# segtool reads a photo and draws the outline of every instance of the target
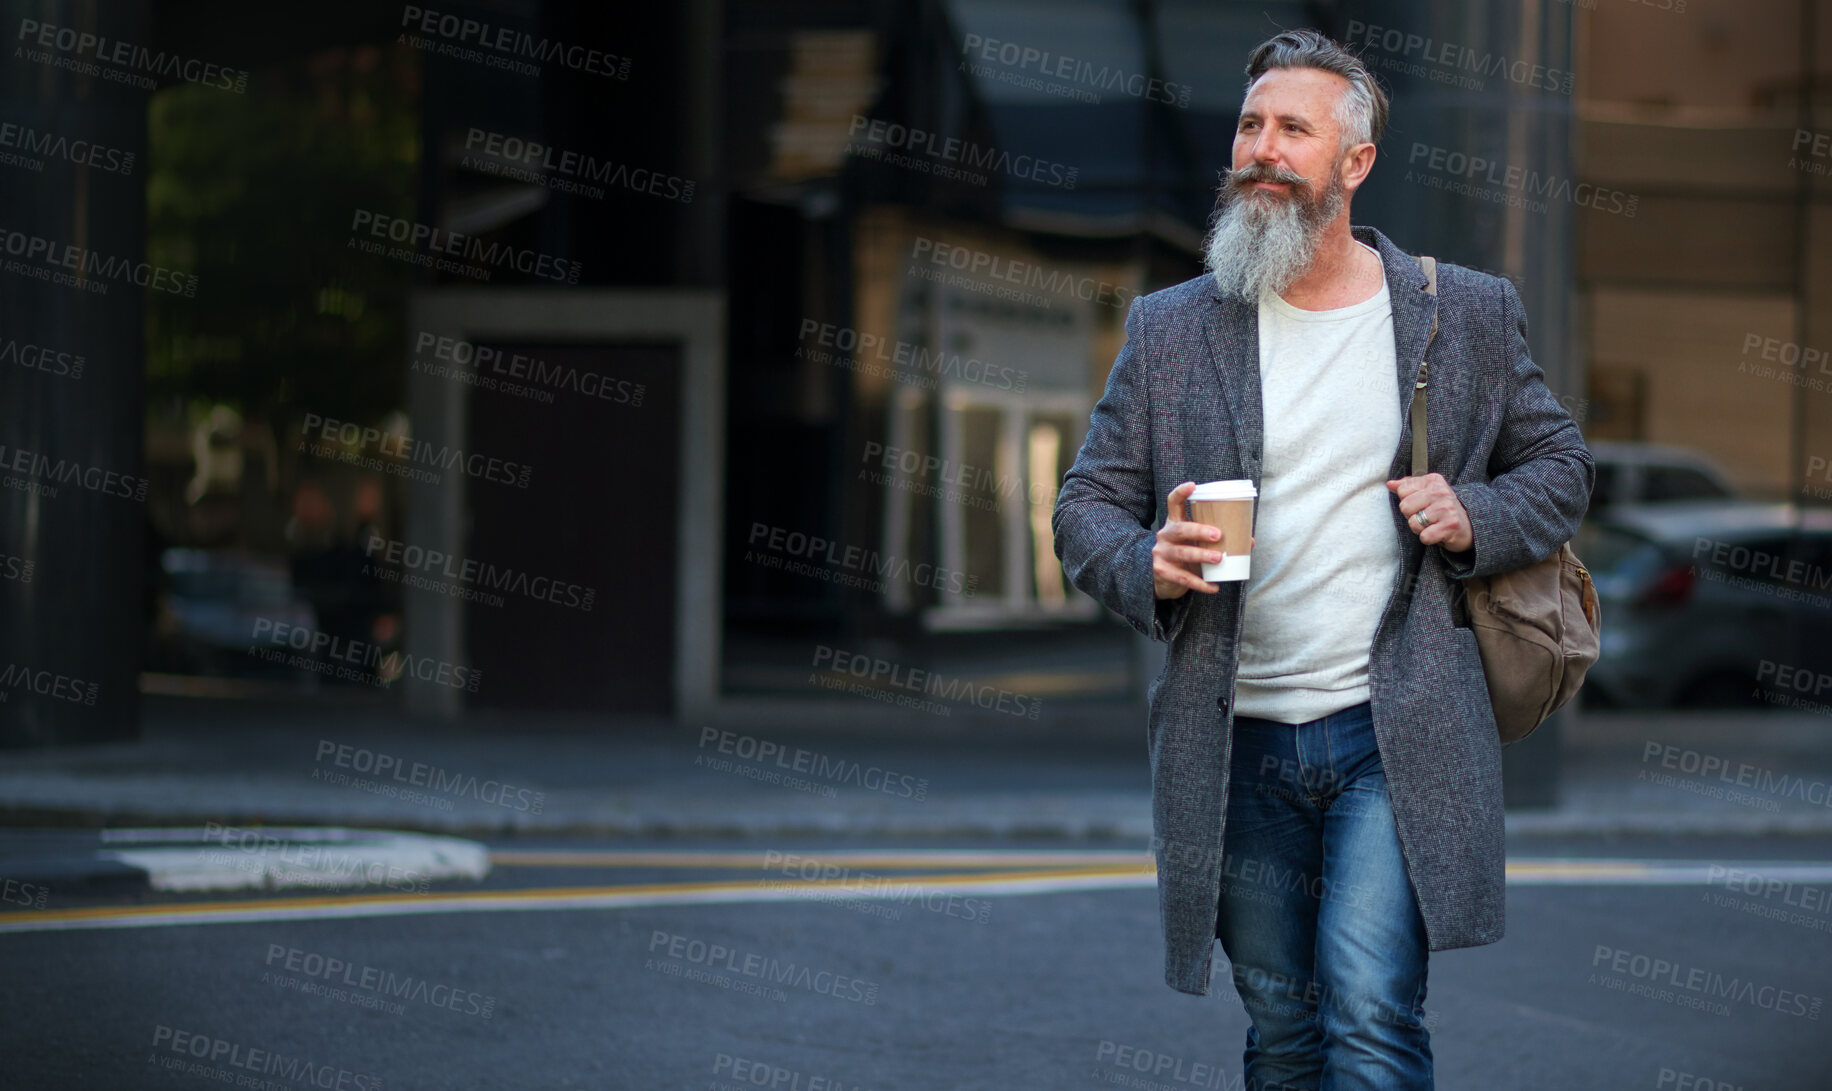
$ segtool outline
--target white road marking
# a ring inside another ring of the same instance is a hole
[[[490,873],[490,854],[483,844],[461,838],[389,831],[357,831],[335,828],[306,830],[229,828],[214,830],[105,830],[103,840],[123,847],[99,850],[96,856],[145,871],[150,889],[173,892],[193,892],[264,889],[380,887],[395,890],[425,890],[430,882],[457,879],[480,880]]]

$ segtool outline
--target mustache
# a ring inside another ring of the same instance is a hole
[[[1308,185],[1311,179],[1282,166],[1255,163],[1243,168],[1224,170],[1222,176],[1224,187],[1231,190],[1239,190],[1259,182],[1281,183],[1293,185]]]

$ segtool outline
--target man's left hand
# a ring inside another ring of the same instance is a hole
[[[1430,473],[1420,476],[1412,476],[1386,481],[1386,487],[1398,496],[1400,510],[1406,517],[1407,525],[1424,545],[1441,544],[1449,551],[1464,552],[1473,546],[1473,532],[1466,510],[1442,474]],[[1425,525],[1421,526],[1419,513],[1423,513]]]

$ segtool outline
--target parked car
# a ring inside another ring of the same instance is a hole
[[[160,557],[166,588],[149,667],[165,672],[225,676],[299,676],[299,671],[269,665],[249,652],[256,625],[261,621],[315,630],[318,616],[312,605],[295,591],[285,562],[241,552],[169,547]]]
[[[1736,494],[1725,471],[1701,452],[1681,446],[1640,442],[1594,441],[1587,443],[1596,463],[1596,479],[1590,504],[1593,511],[1620,504],[1677,502],[1732,498]]]
[[[1762,700],[1762,692],[1791,693],[1794,687],[1777,688],[1777,671],[1832,673],[1832,509],[1804,508],[1792,504],[1721,501],[1618,505],[1587,518],[1572,545],[1595,579],[1603,615],[1602,654],[1585,681],[1586,704],[1607,706],[1750,705]],[[1832,690],[1816,697],[1832,704]]]

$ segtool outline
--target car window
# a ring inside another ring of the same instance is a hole
[[[1651,501],[1671,501],[1718,498],[1728,495],[1725,489],[1699,470],[1687,467],[1649,466],[1644,470],[1644,499]]]
[[[188,569],[170,573],[170,585],[171,593],[181,598],[207,600],[232,601],[237,597],[237,582],[234,573],[220,570],[202,569]]]
[[[1832,608],[1832,533],[1807,531],[1796,541],[1794,557],[1802,563],[1800,568],[1790,573],[1806,595],[1804,601],[1822,608]]]
[[[1595,467],[1596,472],[1594,485],[1591,497],[1591,507],[1598,508],[1620,501],[1619,491],[1620,467],[1616,464],[1598,462]]]
[[[1626,589],[1656,574],[1661,567],[1662,552],[1654,543],[1639,535],[1607,524],[1587,521],[1580,526],[1571,543],[1573,549],[1604,593]]]
[[[284,606],[294,602],[294,592],[288,574],[261,570],[251,570],[242,574],[237,591],[238,601],[247,606]]]
[[[1753,538],[1740,538],[1736,540],[1711,540],[1709,547],[1702,547],[1694,554],[1699,570],[1715,574],[1707,577],[1721,580],[1727,577],[1747,587],[1751,583],[1775,587],[1794,586],[1797,581],[1790,582],[1789,561],[1794,556],[1789,538],[1783,534]]]

